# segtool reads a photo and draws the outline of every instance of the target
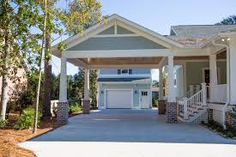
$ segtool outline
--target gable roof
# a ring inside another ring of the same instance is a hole
[[[177,26],[172,26],[171,29],[171,34],[169,35],[173,35],[181,37],[185,37],[202,38],[211,38],[215,36],[220,33],[225,32],[236,30],[236,25],[179,25]]]
[[[183,45],[158,33],[153,31],[138,24],[131,21],[116,14],[114,14],[105,19],[101,22],[89,28],[82,33],[71,37],[70,37],[62,42],[67,45],[67,48],[65,49],[68,49],[102,32],[106,29],[103,28],[108,28],[116,23],[121,23],[127,26],[127,28],[133,29],[132,31],[135,33],[139,34],[141,36],[145,37],[149,37],[155,42],[159,44],[161,44],[170,45],[167,47],[173,47],[171,46],[179,47],[183,47]],[[58,52],[57,48],[58,44],[53,47],[53,54],[59,57],[60,57],[61,54]],[[160,42],[162,43],[158,43],[158,41]]]
[[[216,37],[221,33],[228,32],[232,32],[236,31],[236,25],[179,25],[177,26],[172,26],[171,28],[170,35],[166,37],[169,38],[184,45],[186,47],[195,48],[199,48],[203,47],[209,43],[212,39]]]

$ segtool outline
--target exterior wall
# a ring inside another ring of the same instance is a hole
[[[140,95],[139,90],[141,89],[145,89],[150,90],[150,93],[149,91],[150,101],[150,105],[151,107],[151,89],[150,89],[151,85],[151,84],[122,84],[123,83],[119,84],[106,84],[100,83],[99,86],[100,89],[99,94],[99,106],[100,108],[104,108],[105,100],[104,101],[104,96],[106,93],[105,94],[106,89],[133,89],[133,106],[134,108],[139,106],[139,93]]]
[[[95,38],[90,38],[87,40],[73,47],[68,49],[68,51],[73,51],[73,50],[77,51],[84,50],[127,50],[146,49],[164,49],[166,48],[152,41],[140,36],[135,36],[133,37],[107,37],[99,38],[93,37]]]
[[[117,27],[117,34],[134,34],[134,33],[122,27],[118,26]],[[100,35],[115,34],[115,27],[113,26],[109,28],[98,34]]]
[[[98,34],[101,35],[114,34],[115,30],[113,25],[112,27],[109,28]]]
[[[213,120],[214,121],[223,126],[223,110],[224,104],[208,104],[208,105],[210,112],[208,112],[209,116],[208,120],[211,121]],[[236,125],[236,123],[232,124],[228,124],[228,123],[232,123],[232,119],[234,122],[233,116],[232,118],[230,114],[229,116],[229,112],[226,112],[225,119],[227,125],[235,125],[235,126],[229,126],[232,127],[236,127]],[[231,111],[234,106],[233,105],[229,105],[228,107],[228,111]],[[229,121],[229,118],[231,122],[227,122]]]
[[[140,74],[144,74],[151,75],[151,69],[145,68],[132,68],[132,74],[130,75]],[[119,69],[109,68],[105,68],[107,69],[100,69],[100,74],[103,75],[116,75],[121,76],[117,74],[117,70]]]
[[[122,27],[118,26],[117,29],[117,34],[134,34],[134,33]]]
[[[209,68],[209,62],[204,61],[200,61],[198,62],[187,62],[186,65],[186,83],[188,88],[190,84],[191,85],[198,85],[202,83],[203,81],[203,69],[205,68]],[[226,62],[224,61],[217,61],[218,75],[218,84],[225,84],[226,82]]]

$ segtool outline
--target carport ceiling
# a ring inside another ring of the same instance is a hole
[[[86,59],[88,58],[82,59],[68,59],[68,61],[76,65],[80,65],[83,64],[88,65],[92,67],[114,67],[125,66],[130,67],[134,66],[136,67],[140,65],[141,66],[146,66],[153,67],[151,66],[157,67],[160,62],[162,58],[163,57],[137,57],[127,58],[124,57],[120,58],[92,58]]]

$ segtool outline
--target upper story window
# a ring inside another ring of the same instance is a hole
[[[125,75],[132,74],[132,69],[118,69],[117,72],[119,75]]]

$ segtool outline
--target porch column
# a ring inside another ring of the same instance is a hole
[[[159,69],[159,100],[163,100],[163,72],[162,71],[163,67],[162,67],[160,68]]]
[[[216,56],[216,54],[213,54],[209,56],[209,60],[210,76],[210,100],[213,100],[214,95],[214,91],[213,91],[215,86],[218,84],[217,73],[217,64],[216,59],[217,61]]]
[[[162,65],[159,69],[159,93],[158,108],[158,113],[161,114],[165,114],[166,112],[166,100],[164,100],[163,93],[163,70],[162,72],[163,68]]]
[[[229,79],[228,82],[229,80],[229,98],[230,104],[234,104],[235,106],[236,102],[236,81],[235,83],[236,77],[236,69],[235,71],[236,63],[236,38],[235,36],[231,36],[229,42],[229,49],[228,56],[227,54],[228,60],[227,59],[228,63],[229,61],[227,69],[228,68],[227,72],[228,70],[228,75],[227,75]]]
[[[167,122],[170,123],[176,123],[177,121],[177,106],[175,93],[174,82],[174,63],[173,58],[175,57],[171,56],[168,56],[168,91],[167,114]]]
[[[66,62],[67,60],[63,55],[61,58],[61,66],[60,81],[60,88],[59,93],[60,91],[59,96],[59,101],[67,101],[67,66]]]
[[[85,114],[89,114],[90,112],[90,99],[89,84],[89,69],[87,68],[85,68],[84,79],[84,94],[83,107],[83,111]]]
[[[218,84],[218,80],[217,76],[218,78],[217,73],[217,63],[216,54],[213,54],[209,56],[210,73],[210,85],[214,86]]]
[[[168,59],[168,102],[176,102],[176,99],[174,85],[174,67],[173,56],[169,56]]]
[[[68,110],[67,93],[67,62],[66,64],[67,59],[63,56],[61,58],[61,68],[60,81],[59,98],[59,102],[57,104],[57,123],[60,124],[66,124],[68,120]]]

